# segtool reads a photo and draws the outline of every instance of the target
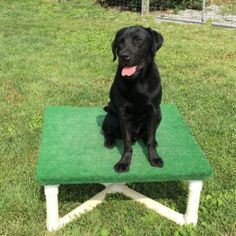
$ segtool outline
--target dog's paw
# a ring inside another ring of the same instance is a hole
[[[121,173],[130,171],[129,170],[130,164],[129,163],[119,162],[116,164],[115,164],[114,168],[116,172]]]
[[[157,158],[153,158],[149,161],[151,166],[158,167],[163,167],[164,163],[162,159],[159,157]]]
[[[109,149],[112,149],[115,145],[115,139],[111,137],[106,137],[104,142],[104,146]]]

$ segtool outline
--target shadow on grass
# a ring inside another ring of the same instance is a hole
[[[59,193],[58,197],[60,202],[64,203],[69,202],[80,202],[82,203],[90,198],[91,198],[96,194],[104,189],[104,188],[105,187],[100,184],[67,184],[69,185],[61,184],[59,188]],[[40,192],[40,200],[45,201],[44,187],[41,187]]]
[[[130,188],[143,194],[170,207],[174,206],[175,210],[184,213],[186,206],[187,188],[184,186],[182,181],[168,181],[166,182],[155,182],[135,183],[131,183],[127,184]],[[60,189],[59,194],[59,205],[66,205],[65,209],[68,211],[72,210],[75,207],[91,198],[98,193],[104,189],[104,186],[100,184],[75,184],[71,185],[62,185],[58,188]],[[108,194],[105,200],[112,201],[117,201],[121,199],[129,201],[130,199],[126,197],[121,194],[115,194]],[[43,186],[41,189],[40,200],[45,201],[44,191]]]

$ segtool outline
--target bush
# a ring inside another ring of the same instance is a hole
[[[120,9],[121,10],[139,11],[141,10],[141,0],[98,0],[96,1],[102,5],[100,6],[107,7],[116,7]]]
[[[150,10],[155,10],[174,9],[187,9],[185,8],[201,10],[202,8],[202,0],[150,0]],[[97,0],[97,2],[101,4],[104,7],[117,7],[123,10],[139,11],[141,10],[142,0]]]

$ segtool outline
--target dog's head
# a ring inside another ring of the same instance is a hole
[[[112,61],[115,61],[118,55],[119,60],[119,64],[122,69],[121,74],[123,77],[128,76],[128,77],[132,76],[136,74],[149,62],[153,59],[155,55],[157,50],[160,49],[163,43],[163,38],[161,34],[157,32],[150,28],[145,28],[141,26],[130,26],[132,27],[123,28],[118,31],[112,44],[112,51],[114,56]]]

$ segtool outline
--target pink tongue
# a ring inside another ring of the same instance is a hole
[[[134,66],[132,67],[124,67],[122,70],[122,76],[129,76],[133,75],[136,71],[136,67],[138,66]]]

